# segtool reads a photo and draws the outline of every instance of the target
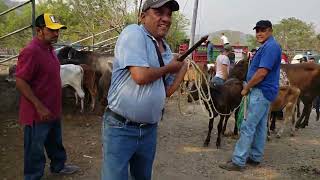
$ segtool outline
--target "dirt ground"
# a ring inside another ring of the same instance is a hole
[[[281,139],[274,138],[267,143],[265,153],[265,161],[258,167],[249,167],[243,172],[228,172],[223,170],[218,167],[219,163],[223,163],[230,159],[236,140],[229,137],[223,137],[221,149],[216,149],[215,144],[217,130],[214,128],[212,135],[211,144],[207,148],[202,147],[205,138],[207,133],[208,119],[207,113],[202,112],[201,108],[197,105],[195,108],[196,113],[190,117],[181,116],[178,110],[177,101],[177,96],[167,100],[164,120],[160,122],[158,136],[158,148],[153,170],[153,180],[191,180],[230,179],[277,179],[281,180],[292,179],[320,179],[320,175],[314,171],[320,169],[320,121],[315,122],[315,113],[313,110],[309,125],[306,129],[298,130],[295,137],[290,137],[287,130]],[[56,176],[51,174],[48,170],[48,161],[47,163],[45,175],[43,179],[48,180],[56,180],[60,179],[67,180],[73,179],[82,180],[95,180],[100,179],[101,160],[102,156],[101,133],[101,117],[95,114],[86,113],[82,115],[70,105],[66,104],[64,107],[63,128],[63,134],[64,144],[68,154],[68,162],[78,165],[82,168],[79,173],[69,176]],[[23,128],[17,124],[17,112],[15,106],[15,91],[13,86],[6,85],[1,78],[0,86],[0,180],[10,180],[23,179]],[[233,127],[233,117],[229,122],[229,127],[230,131]],[[188,108],[191,113],[191,106],[185,103],[183,108]],[[214,126],[216,127],[218,120],[215,120]]]

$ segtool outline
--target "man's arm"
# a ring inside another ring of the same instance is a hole
[[[177,74],[176,74],[175,78],[171,86],[166,87],[166,96],[169,97],[176,91],[183,80],[188,68],[188,63],[186,62],[184,62],[184,64]]]
[[[24,80],[20,78],[16,77],[16,86],[17,88],[23,96],[27,98],[35,107],[37,111],[39,114],[41,120],[48,120],[52,115],[51,113],[42,103],[34,94],[29,84]]]
[[[164,75],[170,73],[174,73],[178,72],[183,64],[183,62],[176,61],[177,57],[173,57],[175,58],[168,64],[162,67],[156,68],[146,67],[130,66],[129,69],[131,76],[136,83],[140,85],[142,85],[150,83],[160,78]]]
[[[255,86],[263,80],[268,73],[269,72],[268,69],[264,68],[259,68],[248,83],[243,89],[243,91],[241,93],[243,96],[248,94],[249,90]]]
[[[226,80],[228,77],[228,65],[226,64],[222,64],[222,67],[221,67],[223,75],[223,79]]]

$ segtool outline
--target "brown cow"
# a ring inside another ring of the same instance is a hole
[[[284,109],[285,113],[284,114],[284,120],[285,118],[284,124],[285,124],[290,121],[291,118],[293,126],[295,121],[294,112],[294,108],[298,100],[300,93],[300,89],[296,87],[291,85],[292,86],[286,86],[280,87],[279,93],[275,101],[271,103],[269,117],[270,117],[271,112],[278,111]],[[245,80],[248,68],[248,61],[246,60],[240,60],[234,67],[231,71],[230,73],[230,77],[235,77],[241,80]],[[284,128],[283,124],[278,132],[277,137],[280,137],[284,129]],[[291,135],[294,135],[294,128],[292,128]],[[268,134],[270,134],[269,132],[268,130]]]
[[[320,95],[320,65],[312,63],[304,63],[300,64],[290,64],[282,65],[281,68],[286,72],[291,85],[296,87],[300,89],[301,93],[300,98],[304,105],[304,108],[302,114],[296,124],[296,128],[303,128],[308,125],[308,122],[312,108],[312,102],[315,97]],[[303,122],[301,121],[304,120]]]
[[[109,88],[111,76],[112,68],[113,57],[109,55],[105,54],[100,54],[95,52],[89,51],[79,51],[69,46],[65,46],[67,47],[62,48],[57,55],[59,59],[61,64],[85,64],[89,66],[95,71],[96,75],[96,84],[100,84],[98,86],[98,92],[100,103],[105,106],[107,104],[106,99]]]
[[[279,90],[279,93],[275,101],[272,102],[270,107],[270,111],[269,116],[271,112],[284,110],[284,121],[279,130],[276,137],[280,138],[284,130],[284,126],[291,120],[292,124],[291,131],[291,135],[294,136],[295,128],[295,114],[294,112],[296,103],[297,103],[300,93],[300,89],[297,88],[292,86],[281,86]],[[270,136],[269,127],[268,129],[268,133]]]
[[[218,134],[216,142],[216,147],[219,148],[221,144],[221,135],[223,135],[226,129],[226,126],[230,115],[226,115],[234,110],[240,103],[242,98],[241,93],[243,86],[242,81],[235,78],[231,78],[226,81],[223,85],[211,86],[209,90],[203,80],[202,85],[205,94],[201,94],[207,99],[210,91],[211,99],[209,104],[213,114],[211,114],[209,107],[205,102],[206,109],[209,111],[209,116],[212,117],[209,121],[208,132],[207,137],[204,143],[205,148],[210,144],[211,134],[213,127],[214,118],[219,115],[220,119],[217,127],[218,131]],[[190,96],[188,96],[188,102],[192,102],[192,100],[199,100],[199,95],[195,85],[193,85],[190,91]],[[237,128],[235,125],[234,134],[237,134]]]
[[[85,64],[81,64],[80,66],[81,66],[84,72],[83,79],[83,87],[88,90],[91,97],[91,101],[90,105],[91,111],[94,111],[95,107],[95,102],[97,94],[97,90],[96,75],[95,71],[89,66]]]

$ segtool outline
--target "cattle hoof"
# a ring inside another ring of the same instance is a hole
[[[290,136],[293,137],[296,135],[292,132],[291,134],[290,132]]]
[[[231,133],[230,131],[226,133],[223,133],[223,136],[228,137],[230,137],[234,135],[232,131]]]
[[[233,139],[239,139],[239,135],[238,134],[236,134],[230,137]]]
[[[219,149],[220,149],[220,143],[216,143],[216,148]]]
[[[280,139],[282,137],[280,136],[282,135],[278,134],[277,133],[276,138]]]

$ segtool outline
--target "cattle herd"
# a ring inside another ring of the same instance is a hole
[[[305,128],[308,124],[313,102],[316,97],[320,95],[320,65],[312,63],[306,63],[302,64],[285,64],[281,65],[281,73],[286,75],[281,77],[280,82],[285,82],[280,84],[280,90],[278,96],[275,101],[271,104],[269,116],[271,127],[267,129],[275,131],[275,125],[276,117],[274,112],[279,111],[283,111],[283,118],[285,120],[281,124],[276,136],[280,138],[287,124],[291,123],[291,135],[294,136],[295,128]],[[85,94],[88,94],[90,101],[90,111],[94,111],[96,106],[96,99],[103,107],[107,105],[107,97],[111,79],[113,56],[101,54],[89,51],[78,51],[71,47],[67,46],[59,51],[57,55],[61,64],[60,75],[61,75],[62,87],[71,86],[75,91],[76,104],[78,104],[78,98],[80,98],[81,109],[80,112],[84,112],[84,104]],[[217,127],[218,131],[218,135],[216,143],[218,149],[221,143],[221,137],[225,132],[228,120],[230,116],[225,114],[234,111],[236,115],[242,97],[241,94],[242,84],[245,79],[248,68],[248,60],[245,59],[238,62],[230,72],[229,78],[223,85],[217,86],[210,86],[209,90],[205,84],[207,82],[203,82],[204,96],[211,95],[211,100],[207,106],[216,106],[212,115],[208,109],[209,116],[212,117],[209,121],[209,129],[207,137],[203,146],[208,146],[210,139],[214,118],[220,115],[220,120]],[[15,66],[9,67],[9,75],[6,81],[14,81]],[[192,99],[199,100],[199,94],[194,90],[195,86],[192,86],[190,90]],[[300,116],[299,105],[301,101],[305,105]],[[238,135],[238,128],[235,122],[233,135]],[[212,68],[208,68],[209,72],[208,76],[212,76]],[[296,111],[298,119],[296,122],[296,116]],[[189,96],[188,101],[192,100]],[[267,134],[270,135],[270,130]]]
[[[78,103],[78,98],[80,98],[80,102],[81,106],[80,112],[84,112],[84,104],[85,94],[89,94],[90,100],[90,111],[94,111],[96,104],[96,99],[98,99],[100,104],[106,107],[107,103],[107,97],[108,92],[111,78],[112,66],[112,58],[110,55],[98,54],[94,52],[88,51],[78,51],[71,47],[67,46],[59,51],[57,55],[61,65],[60,68],[61,83],[62,87],[71,86],[75,91],[76,106]],[[16,67],[15,64],[9,68],[9,74],[6,80],[10,82],[15,80],[14,75]]]
[[[281,71],[280,88],[279,93],[275,101],[271,104],[270,108],[268,126],[268,139],[270,139],[270,130],[275,131],[276,112],[283,111],[283,117],[284,121],[280,125],[280,127],[275,137],[280,138],[287,124],[291,124],[290,133],[293,137],[297,127],[298,128],[305,128],[308,124],[309,119],[312,108],[313,100],[320,95],[320,65],[313,63],[305,63],[303,64],[281,64]],[[209,119],[208,134],[206,140],[205,138],[204,146],[208,146],[213,125],[214,117],[220,115],[220,120],[217,126],[218,132],[216,143],[216,147],[219,148],[221,143],[221,137],[225,132],[228,120],[231,115],[224,114],[235,111],[234,115],[238,113],[238,109],[241,99],[242,82],[245,81],[248,68],[249,60],[245,59],[238,62],[230,71],[229,79],[222,85],[214,86],[210,86],[210,90],[206,88],[205,83],[203,83],[204,94],[201,96],[211,96],[211,102],[209,102],[209,106],[217,108],[213,112],[213,118]],[[195,86],[192,86],[190,96],[188,100],[195,99],[199,99],[199,95],[197,91],[194,91]],[[304,106],[301,117],[300,114],[299,107],[300,101],[304,104]],[[238,135],[238,130],[237,123],[234,124],[234,135]],[[209,68],[208,78],[212,76],[211,68]],[[207,104],[209,116],[212,117]],[[296,117],[295,112],[297,112],[297,117],[299,118],[296,122]],[[318,113],[316,117],[320,117]]]

